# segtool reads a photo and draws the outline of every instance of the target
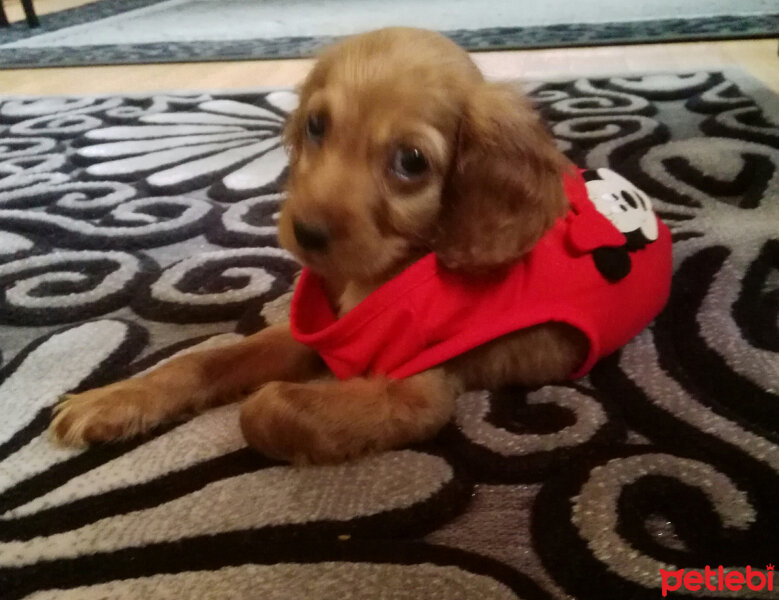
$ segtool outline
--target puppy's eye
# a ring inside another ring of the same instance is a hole
[[[322,113],[312,113],[308,118],[306,124],[306,134],[309,140],[318,143],[321,141],[325,134],[327,129],[327,119]]]
[[[403,180],[411,180],[416,179],[426,174],[429,169],[429,164],[423,153],[418,148],[406,148],[405,147],[397,150],[393,158],[392,166],[392,170],[396,176]]]

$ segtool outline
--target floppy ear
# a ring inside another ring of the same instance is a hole
[[[284,124],[281,137],[283,145],[288,155],[290,164],[294,164],[297,160],[302,129],[302,121],[304,117],[302,107],[298,106],[288,115]]]
[[[304,126],[308,116],[306,106],[309,99],[316,90],[324,86],[332,60],[328,53],[332,54],[332,49],[326,49],[316,57],[316,61],[313,67],[302,82],[297,86],[296,90],[299,100],[298,106],[293,109],[288,115],[282,130],[282,142],[289,156],[290,163],[294,164],[297,160],[304,133]]]
[[[474,89],[466,104],[460,126],[454,163],[444,189],[439,225],[434,248],[442,263],[451,269],[466,270],[486,269],[503,266],[516,260],[533,247],[543,234],[568,209],[562,183],[562,173],[568,164],[545,129],[538,115],[521,93],[508,85],[483,82]]]
[[[303,138],[305,122],[307,118],[306,107],[308,100],[316,88],[322,85],[324,78],[322,65],[317,63],[301,84],[295,90],[299,99],[298,105],[288,114],[282,130],[282,142],[289,157],[290,164],[294,164],[297,160]]]

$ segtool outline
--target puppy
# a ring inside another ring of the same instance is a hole
[[[526,258],[539,241],[570,213],[563,177],[572,169],[522,95],[512,86],[486,82],[468,54],[440,34],[407,28],[391,28],[352,37],[324,51],[300,89],[300,104],[288,120],[284,135],[290,158],[287,194],[279,219],[279,241],[305,265],[304,278],[323,294],[334,319],[346,319],[386,284],[425,260],[452,285],[488,286]],[[160,423],[243,397],[240,422],[247,443],[266,455],[299,463],[329,463],[426,440],[452,419],[456,397],[468,388],[515,384],[534,386],[567,379],[585,364],[593,350],[591,337],[575,324],[551,319],[508,332],[402,376],[393,376],[390,368],[330,374],[322,359],[333,368],[335,362],[302,341],[310,324],[271,326],[230,347],[203,351],[176,358],[145,375],[66,398],[56,409],[50,430],[56,440],[75,445],[113,440],[142,434]],[[303,305],[297,307],[302,323],[312,318]],[[401,323],[393,332],[407,331]]]

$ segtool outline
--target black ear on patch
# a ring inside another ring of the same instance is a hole
[[[599,180],[601,179],[596,170],[590,169],[591,170],[586,170],[581,173],[582,176],[585,181],[588,182]]]
[[[627,241],[627,245],[626,246],[629,251],[633,251],[638,250],[643,248],[650,242],[642,232],[641,230],[635,230],[635,231],[624,233]]]
[[[610,282],[616,282],[627,276],[631,269],[631,260],[626,247],[601,247],[594,250],[592,253],[595,264],[599,272]]]

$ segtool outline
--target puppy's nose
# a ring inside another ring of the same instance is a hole
[[[293,223],[293,229],[295,237],[298,243],[303,249],[311,251],[321,251],[326,249],[329,239],[329,233],[325,228],[305,224],[305,225],[296,220]]]

